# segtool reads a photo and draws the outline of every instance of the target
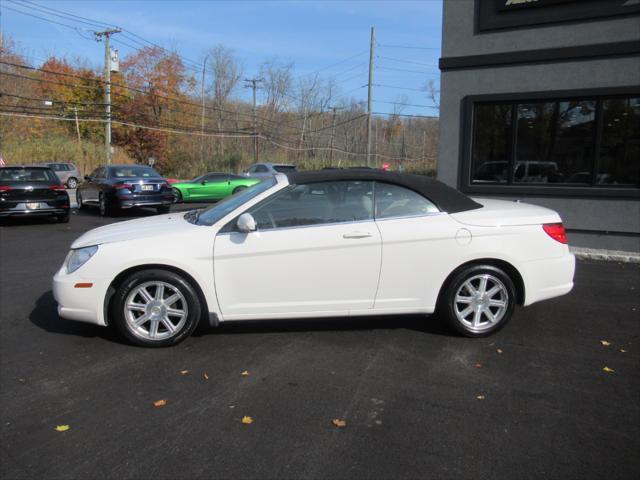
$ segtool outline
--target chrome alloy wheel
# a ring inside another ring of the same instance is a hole
[[[469,278],[460,286],[455,295],[454,308],[457,319],[467,328],[471,331],[478,333],[489,329],[501,321],[507,311],[509,303],[509,296],[508,291],[503,282],[493,275],[484,273]]]
[[[163,340],[169,338],[180,332],[186,322],[188,314],[187,302],[183,294],[175,287],[169,283],[158,281],[151,281],[139,285],[130,292],[125,301],[125,318],[130,331],[135,335],[146,340]]]

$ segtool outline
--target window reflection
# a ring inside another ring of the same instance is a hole
[[[595,183],[603,185],[640,185],[640,96],[635,98],[609,99],[603,101],[603,122],[598,174]]]
[[[475,182],[507,183],[509,175],[509,160],[511,148],[511,126],[512,104],[478,104],[475,109],[475,117],[474,121],[475,129],[473,140],[473,173],[472,177]]]

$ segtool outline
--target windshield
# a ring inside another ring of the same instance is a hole
[[[259,195],[275,185],[277,181],[273,178],[269,178],[264,181],[254,185],[235,194],[230,196],[210,207],[201,211],[197,211],[187,212],[184,218],[191,223],[201,225],[210,226],[217,222],[228,214],[253,198]]]
[[[161,178],[161,175],[152,168],[145,166],[135,166],[111,167],[109,171],[112,178]]]
[[[278,172],[283,173],[287,172],[296,171],[296,166],[292,165],[274,165],[273,168]]]
[[[60,183],[57,177],[50,169],[42,168],[22,168],[18,167],[16,168],[4,168],[0,169],[0,183],[29,183],[40,182],[51,183],[51,182]]]

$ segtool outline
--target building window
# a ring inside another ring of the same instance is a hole
[[[601,98],[512,102],[479,102],[474,105],[470,181],[471,185],[510,185],[557,187],[566,186],[591,188],[606,187],[640,187],[640,97]]]

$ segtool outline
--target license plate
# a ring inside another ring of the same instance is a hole
[[[154,189],[153,185],[142,185],[141,187],[142,191],[153,191]]]
[[[26,203],[26,208],[30,210],[37,209],[39,208],[39,202],[28,202],[30,203]]]

